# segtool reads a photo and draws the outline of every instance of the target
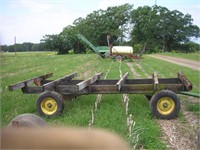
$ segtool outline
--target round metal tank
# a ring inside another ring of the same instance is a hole
[[[123,55],[124,54],[133,54],[133,48],[130,46],[113,46],[112,49],[112,54],[117,54],[115,55],[119,54]]]

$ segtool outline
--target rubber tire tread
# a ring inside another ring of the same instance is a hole
[[[62,96],[58,93],[54,91],[46,91],[42,93],[41,93],[38,98],[36,104],[36,108],[38,112],[41,116],[50,117],[58,116],[63,112],[64,108],[64,100]],[[55,113],[51,115],[45,114],[42,110],[40,106],[43,99],[44,101],[44,99],[48,97],[51,97],[52,98],[56,101],[58,108],[56,112]]]
[[[162,90],[158,92],[153,95],[150,101],[150,106],[152,113],[156,118],[161,119],[172,119],[176,117],[180,110],[180,101],[177,95],[173,91],[169,90]],[[160,99],[164,97],[168,97],[171,98],[174,102],[175,103],[175,107],[173,112],[167,115],[163,115],[158,112],[157,108],[157,104],[159,100]]]

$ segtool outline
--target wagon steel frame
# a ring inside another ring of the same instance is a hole
[[[177,93],[185,91],[189,91],[192,89],[192,85],[190,81],[186,78],[184,74],[178,73],[177,78],[158,78],[156,73],[152,73],[152,78],[146,79],[128,79],[128,71],[118,80],[114,79],[110,80],[109,79],[105,80],[100,80],[101,73],[99,73],[90,78],[86,80],[71,80],[76,77],[77,77],[77,73],[73,73],[69,75],[63,77],[56,80],[46,80],[54,75],[50,73],[14,84],[9,86],[9,90],[13,91],[14,90],[21,88],[24,94],[34,94],[41,93],[45,91],[55,91],[63,95],[73,95],[96,94],[108,94],[113,93],[120,94],[124,93],[137,94],[153,94],[158,91],[166,89],[173,91]],[[38,86],[32,86],[32,83],[34,83]]]
[[[56,80],[49,80],[47,79],[53,75],[53,73],[47,74],[17,83],[9,86],[9,90],[13,91],[14,90],[21,88],[24,94],[37,94],[41,93],[37,100],[36,106],[38,111],[40,115],[48,116],[56,116],[62,113],[64,106],[64,102],[63,104],[64,97],[75,97],[88,94],[144,94],[146,98],[150,100],[150,105],[152,112],[157,118],[166,119],[171,119],[175,117],[178,113],[180,109],[180,103],[179,99],[175,93],[181,93],[185,91],[189,91],[192,89],[192,85],[190,81],[186,78],[184,74],[178,73],[177,78],[158,78],[157,74],[155,73],[152,74],[152,78],[146,79],[128,79],[128,72],[124,74],[119,80],[114,79],[110,80],[106,79],[102,80],[100,78],[102,74],[101,72],[85,80],[73,80],[77,75],[77,73],[73,73],[63,77]],[[34,82],[37,86],[33,86]]]

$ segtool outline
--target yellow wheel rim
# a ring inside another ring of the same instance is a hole
[[[164,97],[160,99],[159,100],[157,104],[157,109],[159,113],[163,115],[167,115],[171,114],[174,110],[175,108],[175,104],[173,100],[174,99],[172,99],[168,97]]]
[[[58,108],[57,104],[55,100],[55,99],[49,97],[44,99],[43,99],[40,106],[41,106],[41,109],[45,114],[50,115],[54,114],[57,110]]]

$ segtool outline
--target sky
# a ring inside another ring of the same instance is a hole
[[[0,0],[0,45],[10,45],[14,44],[15,38],[17,43],[30,42],[35,43],[39,43],[43,36],[47,34],[59,34],[63,29],[65,27],[72,24],[74,20],[80,17],[86,17],[90,13],[96,10],[105,9],[110,6],[118,6],[126,3],[133,4],[135,10],[140,6],[146,6],[144,5],[152,6],[156,3],[157,5],[166,7],[170,10],[178,10],[184,14],[189,13],[193,19],[193,23],[200,27],[200,0]],[[200,39],[194,39],[195,42],[200,43]]]

